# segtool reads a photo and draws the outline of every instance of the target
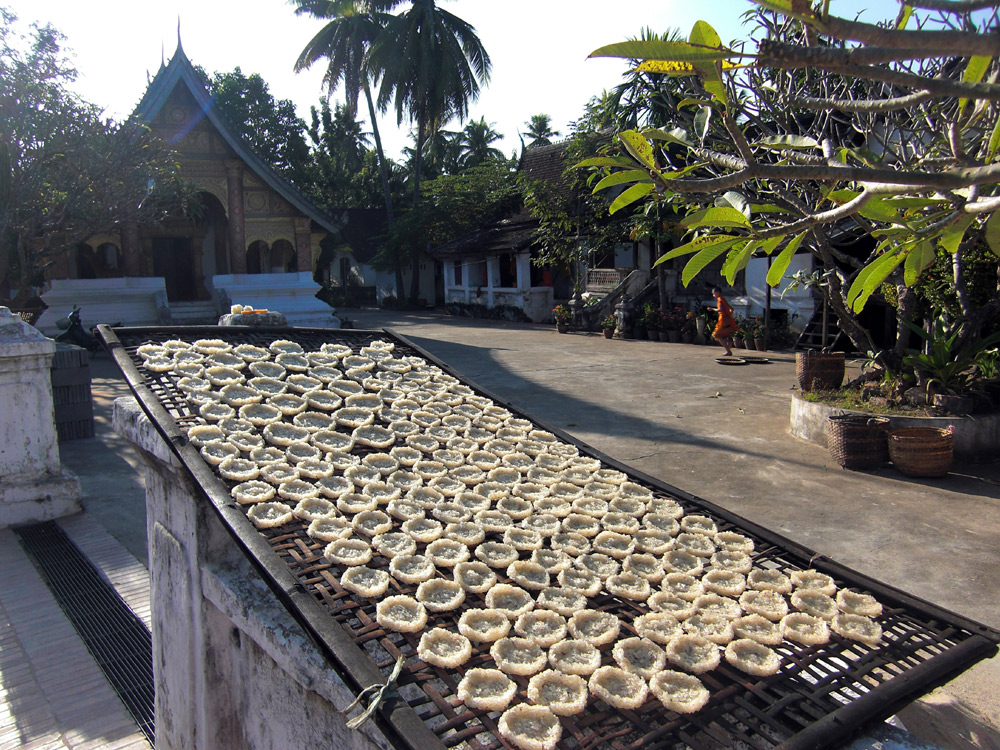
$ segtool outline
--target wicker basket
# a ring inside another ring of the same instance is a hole
[[[856,470],[876,468],[885,464],[889,459],[886,435],[889,425],[889,419],[885,417],[873,417],[862,415],[837,415],[829,417],[828,432],[828,446],[831,456],[845,469]]]
[[[845,360],[843,352],[835,352],[829,353],[808,351],[796,352],[796,373],[800,388],[804,392],[816,389],[830,390],[839,388],[843,381],[845,370]]]
[[[916,477],[937,477],[946,475],[951,467],[953,459],[953,435],[951,430],[927,427],[894,428],[888,432],[888,445],[890,458],[895,467],[905,475]]]

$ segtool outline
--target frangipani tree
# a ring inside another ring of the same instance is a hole
[[[751,44],[726,46],[707,22],[696,23],[687,41],[640,40],[608,45],[591,54],[642,61],[638,71],[685,79],[692,94],[678,103],[675,120],[664,127],[624,131],[618,137],[627,156],[587,160],[582,165],[605,168],[608,173],[595,189],[622,189],[610,208],[613,212],[654,195],[690,210],[681,226],[693,236],[660,260],[687,257],[681,280],[686,284],[711,263],[723,257],[723,272],[731,281],[753,256],[773,256],[767,283],[778,285],[798,249],[809,249],[825,265],[829,286],[824,290],[845,331],[862,351],[876,348],[856,316],[885,282],[898,286],[900,331],[914,306],[911,288],[942,253],[948,255],[968,337],[1000,309],[1000,292],[979,308],[964,294],[963,256],[983,239],[1000,256],[999,208],[1000,90],[996,57],[1000,52],[996,0],[916,0],[901,4],[897,19],[879,26],[832,16],[829,0],[814,6],[805,0],[754,0],[756,28]],[[864,232],[874,240],[863,253],[846,253],[830,241],[832,233]],[[903,347],[897,342],[896,363]]]

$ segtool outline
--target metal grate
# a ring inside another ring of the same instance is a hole
[[[59,605],[150,744],[154,746],[154,692],[151,636],[144,623],[133,613],[111,585],[105,580],[56,523],[52,521],[14,529],[21,545],[37,569]]]
[[[293,612],[347,670],[362,651],[386,675],[401,654],[408,664],[398,683],[400,694],[442,746],[489,750],[507,746],[497,735],[499,714],[468,710],[455,696],[461,673],[428,666],[415,655],[419,636],[385,631],[375,622],[375,603],[344,590],[338,582],[343,570],[322,556],[324,545],[309,537],[302,521],[259,533],[230,500],[228,490],[233,484],[214,476],[171,421],[183,424],[196,418],[170,375],[157,375],[139,368],[138,345],[180,337],[189,340],[206,337],[265,346],[279,337],[294,340],[310,352],[327,342],[347,344],[356,350],[375,338],[392,339],[398,356],[420,355],[517,415],[530,421],[652,490],[656,496],[674,498],[685,510],[711,516],[720,530],[736,530],[755,540],[754,565],[788,571],[816,568],[833,576],[839,587],[851,586],[875,593],[886,609],[880,619],[886,644],[875,649],[834,635],[829,644],[809,647],[786,641],[776,648],[784,665],[777,676],[754,679],[723,662],[716,670],[699,676],[713,695],[708,705],[695,715],[683,716],[667,711],[653,698],[636,711],[609,710],[601,703],[591,703],[586,714],[563,718],[562,748],[644,750],[746,746],[753,748],[821,748],[838,744],[869,722],[882,720],[906,703],[995,651],[1000,633],[880,584],[712,504],[626,467],[554,428],[537,422],[508,402],[478,388],[406,340],[385,332],[302,329],[249,330],[226,328],[180,329],[123,329],[113,332],[105,328],[100,331],[144,406],[281,597],[287,589],[287,577],[312,596],[308,602],[286,600]],[[614,613],[630,635],[634,619],[648,608],[604,593],[588,600],[588,607]],[[429,614],[428,628],[438,626],[454,630],[459,612]],[[491,665],[488,650],[477,646],[462,670]],[[333,619],[350,640],[330,645],[329,618]],[[393,723],[405,744],[426,750],[426,746]],[[415,588],[392,579],[392,593],[414,594]],[[528,679],[515,676],[523,701]],[[466,602],[480,606],[483,596],[468,593]],[[386,566],[387,561],[377,555],[368,566]]]

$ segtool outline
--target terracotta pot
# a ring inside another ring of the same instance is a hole
[[[569,329],[569,324],[558,324],[556,325],[558,333],[568,333]]]
[[[767,351],[766,339],[762,337],[754,338],[755,347],[757,351]]]
[[[614,334],[615,328],[604,328],[603,331],[604,337],[607,339],[612,339]]]
[[[681,334],[679,330],[670,330],[666,332],[670,343],[679,343],[681,340]]]
[[[744,345],[747,350],[756,350],[756,344],[754,339],[748,338],[744,340]]]
[[[686,344],[690,344],[694,342],[694,333],[686,332],[682,332],[681,337],[682,341]]]
[[[734,348],[744,348],[744,338],[741,336],[733,336],[733,344]]]

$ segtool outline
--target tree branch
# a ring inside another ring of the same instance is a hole
[[[825,111],[833,110],[850,113],[879,114],[907,108],[935,98],[933,94],[925,89],[908,95],[884,99],[871,100],[831,99],[812,97],[794,97],[789,100],[790,104],[807,109]]]

